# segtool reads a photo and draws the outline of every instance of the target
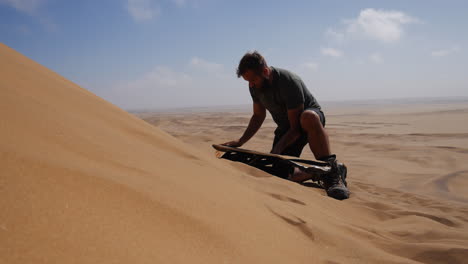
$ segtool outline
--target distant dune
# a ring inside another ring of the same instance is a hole
[[[336,116],[329,128],[338,133],[337,123],[362,127],[364,132],[355,136],[355,146],[344,134],[336,143],[337,151],[353,168],[350,181],[351,198],[345,201],[337,201],[326,196],[323,190],[282,180],[244,166],[215,158],[208,144],[234,135],[241,127],[233,130],[232,125],[245,125],[246,115],[235,113],[237,119],[224,119],[214,114],[206,119],[180,114],[178,122],[163,116],[149,116],[146,122],[122,110],[0,43],[0,165],[0,263],[325,263],[466,263],[468,255],[468,207],[466,203],[466,193],[460,196],[456,192],[465,191],[468,184],[460,156],[443,158],[461,170],[458,174],[444,175],[452,172],[429,170],[418,173],[433,173],[420,183],[457,197],[458,201],[403,190],[398,182],[411,166],[400,159],[399,146],[391,143],[382,147],[394,156],[394,160],[385,160],[380,154],[368,159],[375,136],[373,124],[345,123],[344,116]],[[430,151],[451,153],[447,131],[438,131],[445,143]],[[424,143],[425,133],[410,131],[404,136]],[[266,148],[269,141],[265,138],[249,147]],[[201,121],[209,122],[209,133],[200,129]],[[152,122],[169,132],[179,127],[178,133],[167,133],[147,122]],[[382,169],[365,165],[390,162]],[[268,123],[263,133],[267,133],[273,125]],[[457,146],[455,151],[464,151],[465,147]],[[437,164],[440,159],[434,158],[428,161]],[[408,185],[416,185],[420,184],[409,180]],[[388,122],[398,123],[390,117]]]

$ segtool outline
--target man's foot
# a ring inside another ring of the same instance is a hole
[[[346,179],[347,169],[345,165],[336,161],[336,157],[334,156],[327,160],[331,167],[332,167],[332,171],[328,175],[324,175],[322,178],[323,186],[326,191],[328,196],[339,200],[343,200],[349,198],[349,191],[347,187]]]
[[[296,182],[301,183],[307,180],[318,181],[317,177],[314,175],[306,172],[297,167],[293,167],[293,169],[290,173],[288,177],[289,180]]]

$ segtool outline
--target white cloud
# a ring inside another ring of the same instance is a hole
[[[0,4],[4,4],[14,8],[19,11],[33,17],[44,27],[46,31],[50,32],[54,32],[58,31],[58,25],[51,20],[48,16],[39,11],[41,6],[45,5],[48,0],[0,0]],[[27,31],[22,30],[23,33]]]
[[[361,33],[373,39],[385,42],[391,42],[398,41],[401,37],[404,31],[403,29],[403,25],[416,22],[418,20],[400,11],[393,11],[377,10],[370,8],[361,11],[357,18],[348,22],[347,32],[352,33]]]
[[[128,82],[113,84],[112,91],[107,98],[107,99],[123,108],[129,109],[152,108],[171,107],[170,103],[179,103],[187,98],[192,97],[187,89],[193,83],[191,76],[185,73],[176,71],[166,66],[157,66],[133,80]]]
[[[431,52],[431,56],[436,57],[441,57],[446,56],[457,52],[461,49],[457,46],[454,46],[454,47],[446,49],[436,50]]]
[[[178,7],[182,7],[185,6],[186,2],[186,0],[172,0]]]
[[[223,66],[220,64],[215,63],[207,61],[203,59],[196,57],[194,57],[190,60],[189,65],[189,66],[195,69],[198,69],[211,72],[215,71],[222,70]]]
[[[326,32],[325,31],[325,36],[330,39],[335,40],[339,42],[343,41],[345,38],[345,34],[342,32],[335,30],[331,28],[328,28]]]
[[[313,62],[308,62],[301,65],[301,66],[307,70],[312,71],[317,71],[318,69],[318,64]]]
[[[321,51],[322,54],[326,56],[332,56],[330,57],[338,58],[342,56],[343,54],[343,52],[339,50],[332,48],[322,48]]]
[[[242,78],[238,79],[233,72],[226,72],[223,65],[205,60],[197,57],[193,57],[179,70],[165,66],[157,66],[143,74],[130,81],[114,84],[111,90],[105,98],[110,101],[126,109],[159,108],[166,108],[211,105],[215,104],[221,105],[249,103],[250,96],[247,88],[243,92],[239,92],[239,87],[247,87],[247,83]]]
[[[134,20],[138,22],[151,20],[160,14],[160,9],[150,0],[128,0],[127,5],[127,10]]]
[[[395,42],[400,40],[404,33],[404,27],[406,24],[417,23],[419,20],[400,11],[393,11],[381,10],[370,8],[360,10],[358,17],[350,20],[344,20],[345,28],[338,30],[329,28],[325,33],[326,37],[335,39],[336,40],[343,40],[347,37],[363,37],[387,43]]]
[[[129,83],[129,87],[147,87],[151,86],[156,87],[172,88],[189,84],[191,80],[190,76],[184,73],[178,73],[167,67],[162,66],[158,66],[138,79],[134,81]]]
[[[374,53],[370,55],[369,58],[373,63],[379,64],[383,63],[383,59],[381,55],[378,53]]]
[[[36,13],[39,7],[45,3],[47,1],[43,0],[0,0],[0,4],[5,4],[10,6],[20,11],[31,15]]]

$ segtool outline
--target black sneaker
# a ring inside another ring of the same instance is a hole
[[[328,196],[339,200],[343,200],[349,198],[349,191],[347,188],[347,184],[346,179],[347,169],[345,165],[336,161],[336,157],[334,156],[327,160],[330,165],[332,169],[329,174],[323,176],[322,180],[323,186],[326,191]]]
[[[347,167],[342,163],[337,163],[338,169],[343,173],[340,173],[342,180],[345,186],[347,187],[346,176],[347,178]]]

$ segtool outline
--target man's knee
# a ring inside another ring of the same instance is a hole
[[[321,123],[320,116],[314,111],[308,110],[306,110],[301,114],[300,119],[300,123],[303,130],[307,131],[310,129],[315,129],[322,125]]]

